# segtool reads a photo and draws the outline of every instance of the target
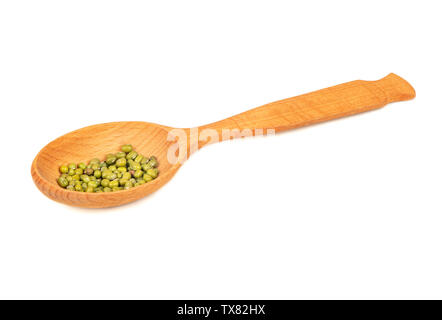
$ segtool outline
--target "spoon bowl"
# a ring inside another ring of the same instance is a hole
[[[34,160],[31,169],[33,180],[40,191],[53,200],[74,206],[94,208],[99,208],[116,206],[137,200],[155,191],[169,181],[180,167],[183,161],[169,161],[168,157],[172,146],[178,146],[175,154],[186,151],[185,157],[179,158],[185,160],[189,154],[207,144],[233,138],[262,134],[263,130],[277,132],[309,125],[355,114],[380,108],[391,102],[408,100],[415,97],[415,91],[409,83],[395,74],[391,74],[379,80],[373,81],[357,80],[261,106],[220,121],[192,129],[179,129],[183,135],[169,139],[174,128],[145,122],[118,122],[95,125],[71,132],[51,142],[40,151]],[[132,144],[138,152],[147,156],[155,155],[159,162],[159,177],[150,182],[124,191],[100,193],[75,192],[64,189],[58,186],[59,167],[63,164],[85,162],[92,158],[103,156],[109,153],[115,153],[122,145],[128,143]]]
[[[145,122],[114,122],[89,126],[66,134],[51,142],[40,151],[32,164],[31,173],[35,183],[42,193],[54,200],[74,206],[98,208],[117,206],[139,199],[155,191],[169,181],[180,167],[180,163],[172,164],[167,160],[167,151],[174,141],[167,141],[168,128],[163,126]],[[56,182],[59,175],[59,167],[64,164],[86,162],[95,157],[101,157],[109,153],[114,153],[127,143],[132,144],[138,152],[147,156],[155,155],[159,163],[159,176],[150,182],[134,188],[129,191],[125,190],[115,192],[97,193],[73,192],[60,187]]]

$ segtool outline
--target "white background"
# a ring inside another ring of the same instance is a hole
[[[2,176],[0,218],[0,298],[122,298],[149,299],[172,298],[229,299],[392,298],[442,298],[442,218],[441,93],[442,51],[440,44],[441,21],[438,1],[45,1],[2,1],[0,5],[0,87]],[[393,104],[380,110],[266,138],[251,138],[210,146],[192,156],[171,182],[150,197],[119,208],[96,210],[74,208],[48,200],[34,185],[30,173],[31,161],[43,146],[60,135],[91,124],[123,120],[142,120],[178,127],[190,127],[209,123],[269,102],[356,79],[376,80],[394,71],[416,87],[416,100]]]

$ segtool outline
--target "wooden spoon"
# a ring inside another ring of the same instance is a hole
[[[62,136],[46,145],[38,154],[32,163],[31,172],[34,181],[39,190],[53,200],[74,206],[96,208],[117,206],[137,200],[155,191],[171,179],[180,167],[181,163],[170,163],[167,158],[169,150],[178,145],[189,151],[200,148],[208,143],[198,140],[198,136],[189,137],[196,129],[183,129],[187,136],[185,140],[168,141],[168,134],[174,128],[146,122],[113,122],[85,127]],[[415,91],[409,83],[395,74],[391,74],[377,81],[366,81],[358,80],[272,103],[244,112],[221,121],[198,127],[199,132],[205,129],[211,129],[221,137],[223,129],[235,130],[254,129],[273,130],[279,132],[379,108],[389,103],[415,98]],[[84,162],[89,159],[115,152],[125,143],[131,143],[138,152],[147,155],[154,155],[158,158],[160,175],[157,179],[129,190],[105,193],[90,193],[69,191],[58,186],[56,180],[59,175],[58,167],[71,162]]]

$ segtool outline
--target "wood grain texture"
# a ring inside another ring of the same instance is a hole
[[[180,163],[170,164],[167,158],[168,149],[176,142],[167,140],[168,132],[175,128],[144,122],[116,122],[91,126],[71,132],[51,142],[42,149],[35,158],[31,167],[31,174],[36,185],[41,192],[53,200],[70,205],[82,207],[99,208],[117,206],[137,200],[155,191],[169,181],[180,167]],[[354,81],[265,105],[214,123],[199,127],[199,131],[206,129],[214,129],[221,136],[223,129],[252,129],[273,129],[278,132],[355,114],[383,107],[388,103],[412,99],[415,95],[415,91],[409,83],[395,74],[391,74],[377,81]],[[125,143],[132,143],[137,151],[146,155],[154,155],[158,158],[160,174],[158,178],[148,183],[129,190],[106,193],[88,193],[69,191],[58,186],[56,180],[59,175],[58,169],[60,165],[72,162],[83,162],[98,156],[116,152]],[[204,146],[206,142],[199,142],[198,147]],[[188,135],[191,129],[184,129]]]
[[[368,81],[358,80],[323,89],[298,96],[278,101],[261,106],[223,120],[200,127],[200,129],[210,128],[221,132],[222,129],[274,129],[279,132],[347,116],[383,107],[388,103],[407,100],[415,98],[415,92],[410,83],[392,73],[378,81]]]

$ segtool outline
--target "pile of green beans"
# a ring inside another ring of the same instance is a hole
[[[121,151],[114,154],[108,154],[105,160],[94,159],[90,160],[88,166],[84,163],[72,163],[60,166],[59,170],[61,174],[57,181],[61,187],[71,191],[86,192],[108,192],[126,190],[149,182],[157,178],[159,174],[158,167],[158,162],[156,157],[152,156],[148,158],[136,152],[131,145],[127,144],[121,147]]]

